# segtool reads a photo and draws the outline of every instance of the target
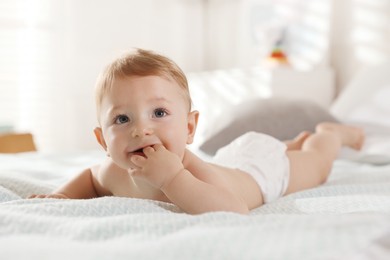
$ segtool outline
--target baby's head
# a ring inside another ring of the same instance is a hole
[[[154,52],[138,49],[121,57],[112,62],[101,74],[96,86],[96,102],[99,127],[95,128],[94,132],[98,141],[119,167],[126,169],[134,167],[128,159],[144,147],[161,143],[168,150],[183,158],[185,153],[186,145],[192,143],[196,129],[199,111],[191,111],[191,100],[186,77],[180,68],[171,60]]]
[[[141,49],[136,49],[115,60],[107,66],[105,70],[100,75],[96,85],[96,98],[97,114],[99,118],[103,97],[108,93],[109,93],[114,84],[115,80],[135,76],[159,76],[176,82],[183,91],[183,96],[188,104],[188,111],[190,111],[192,102],[189,91],[187,79],[185,75],[178,65],[170,59],[154,52]]]

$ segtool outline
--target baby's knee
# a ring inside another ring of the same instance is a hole
[[[315,130],[317,131],[315,132],[319,132],[332,131],[336,129],[339,124],[334,122],[322,122],[317,124]]]
[[[322,132],[328,130],[330,130],[330,123],[328,122],[322,122],[317,124],[315,129],[317,133],[318,132]]]

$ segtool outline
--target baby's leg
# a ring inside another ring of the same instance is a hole
[[[337,156],[342,146],[348,146],[355,149],[360,149],[364,141],[364,133],[360,128],[333,123],[321,123],[316,128],[316,132],[308,137],[303,143],[301,150],[291,150],[286,152],[290,162],[290,179],[288,188],[286,194],[297,191],[314,187],[326,181],[327,178],[331,170],[333,163]]]
[[[347,146],[356,150],[360,150],[362,147],[364,142],[365,136],[363,129],[360,128],[342,124],[329,122],[324,122],[319,124],[318,124],[316,128],[316,132],[327,132],[329,131],[338,134],[342,142],[342,145]]]
[[[285,145],[286,143],[287,149],[288,150],[299,150],[301,149],[304,142],[311,134],[311,132],[307,131],[303,131],[294,138],[295,139],[284,141]]]

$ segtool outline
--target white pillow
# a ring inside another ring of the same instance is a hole
[[[345,123],[360,126],[365,130],[366,136],[365,143],[361,151],[357,152],[344,148],[339,158],[349,159],[361,162],[379,164],[390,164],[390,69],[390,61],[380,65],[374,66],[367,69],[357,75],[335,101],[331,108],[331,113]]]
[[[358,122],[362,122],[374,124],[382,125],[390,127],[390,84],[374,92],[363,101],[362,101],[360,105],[351,110],[348,115],[345,116],[344,121]]]
[[[369,102],[371,102],[375,99],[378,99],[378,92],[380,93],[381,89],[390,87],[390,61],[378,65],[369,67],[358,74],[345,88],[332,105],[330,109],[331,113],[341,120],[345,120],[351,117],[351,114],[357,114],[356,110],[361,108]],[[390,100],[390,96],[387,96],[387,100]]]

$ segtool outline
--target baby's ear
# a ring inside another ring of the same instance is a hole
[[[96,138],[98,142],[103,148],[103,149],[107,151],[107,146],[104,139],[103,135],[102,130],[100,127],[96,127],[94,130],[94,133]]]
[[[189,144],[193,143],[194,138],[196,131],[199,116],[199,112],[195,110],[195,111],[190,112],[188,115],[188,127],[187,125],[188,131],[187,144]]]

